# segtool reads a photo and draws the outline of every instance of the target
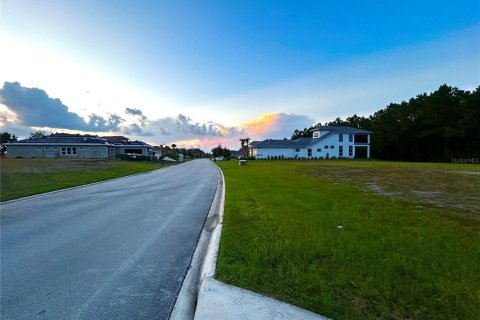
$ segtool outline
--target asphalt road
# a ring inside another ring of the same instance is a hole
[[[197,243],[217,186],[218,170],[209,160],[198,160],[144,174],[115,180],[90,186],[73,189],[0,205],[1,219],[1,316],[2,320],[13,319],[168,319]]]

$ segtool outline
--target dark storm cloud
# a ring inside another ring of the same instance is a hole
[[[89,127],[83,118],[74,113],[69,111],[67,106],[64,105],[61,100],[50,98],[44,90],[36,88],[27,88],[22,86],[17,82],[5,82],[2,89],[0,89],[0,102],[6,106],[15,113],[21,125],[28,126],[61,128],[77,130],[89,130]]]

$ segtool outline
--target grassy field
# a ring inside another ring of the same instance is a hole
[[[277,298],[335,319],[480,319],[480,165],[403,163],[394,162],[333,160],[329,161],[250,161],[248,165],[240,167],[235,161],[218,163],[224,173],[226,181],[226,201],[224,223],[216,276],[223,281]]]
[[[141,162],[108,160],[72,159],[2,159],[0,163],[1,170],[0,181],[0,200],[3,201],[46,192],[124,176],[146,171],[150,171],[161,167],[161,164]]]

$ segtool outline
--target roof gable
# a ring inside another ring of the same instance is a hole
[[[362,133],[366,134],[367,133],[371,133],[371,131],[369,131],[352,127],[346,126],[319,126],[311,129],[309,130],[313,132],[318,131],[331,131],[332,133],[339,134],[349,134]]]

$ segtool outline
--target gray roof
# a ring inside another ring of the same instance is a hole
[[[264,141],[253,141],[248,144],[248,145],[250,148],[254,148],[259,144],[263,142]]]
[[[65,133],[57,133],[53,134],[40,138],[30,138],[17,141],[12,144],[108,144],[107,140],[93,135],[68,134]]]
[[[306,147],[312,142],[313,138],[299,138],[301,139],[293,140],[281,140],[267,139],[256,145],[256,148],[301,148]]]
[[[347,126],[319,126],[309,130],[312,131],[316,131],[320,130],[325,131],[332,131],[333,133],[340,134],[345,134],[366,133],[371,133],[371,131],[355,128]]]
[[[19,144],[29,145],[34,144],[65,144],[102,145],[127,146],[142,146],[149,147],[149,145],[144,142],[140,141],[127,141],[111,143],[108,142],[107,139],[94,135],[88,135],[61,133],[56,133],[40,138],[29,138],[10,143],[14,145]]]
[[[116,146],[150,146],[150,145],[144,142],[136,140],[137,141],[127,141],[119,142],[109,143]]]

